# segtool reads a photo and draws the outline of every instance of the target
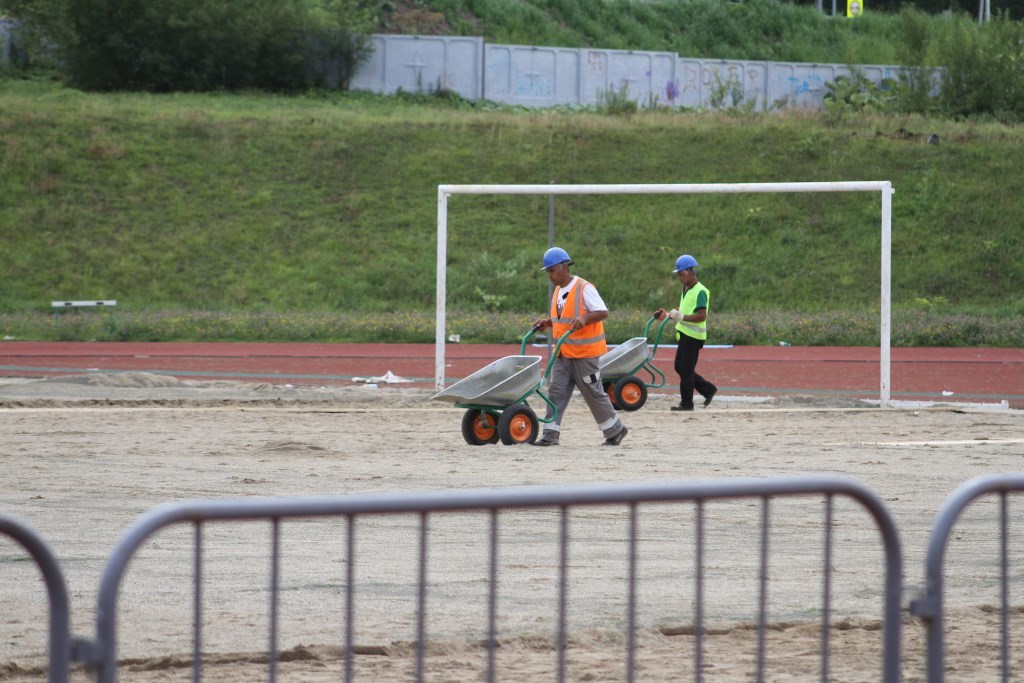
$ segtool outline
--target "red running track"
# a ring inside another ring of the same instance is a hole
[[[99,372],[145,371],[185,379],[216,379],[300,385],[341,385],[353,383],[353,378],[382,376],[388,371],[415,382],[396,386],[433,386],[435,353],[434,344],[304,344],[300,343],[0,342],[0,377],[42,377]],[[880,382],[880,352],[876,347],[798,347],[742,346],[738,347],[708,347],[702,351],[697,370],[720,387],[721,395],[841,394],[859,398],[878,398]],[[891,398],[911,401],[1008,402],[1011,408],[1024,408],[1024,349],[962,348],[893,348],[891,355]],[[520,345],[446,345],[446,383],[462,378],[504,355],[519,355]],[[653,363],[667,375],[669,392],[677,379],[672,369],[673,348],[659,348]],[[546,356],[545,346],[530,347],[526,353]]]

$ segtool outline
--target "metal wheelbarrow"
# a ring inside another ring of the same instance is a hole
[[[550,356],[545,371],[541,373],[541,356],[525,355],[527,341],[538,331],[532,328],[522,339],[520,355],[501,358],[435,394],[430,398],[452,403],[457,407],[466,408],[462,423],[462,435],[469,445],[493,444],[500,440],[505,445],[532,443],[537,439],[540,422],[549,423],[557,418],[557,408],[541,390],[542,383],[550,374],[555,359],[563,342],[573,331],[567,331],[558,341]],[[551,419],[539,418],[526,401],[534,393],[553,409]]]
[[[646,402],[649,388],[660,388],[666,386],[666,377],[653,363],[653,358],[659,344],[664,327],[671,320],[666,316],[658,328],[653,347],[648,349],[648,340],[651,324],[656,320],[653,316],[647,322],[644,329],[644,336],[632,338],[604,354],[599,361],[599,367],[604,388],[614,406],[618,409],[632,411],[640,409]],[[651,378],[649,383],[637,375],[642,372]]]

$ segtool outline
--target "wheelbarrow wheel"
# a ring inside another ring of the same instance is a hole
[[[604,382],[603,385],[606,394],[607,394],[612,405],[617,411],[622,409],[617,400],[615,384],[614,382]]]
[[[495,443],[500,439],[497,427],[497,418],[493,413],[477,409],[468,409],[464,415],[462,421],[462,434],[467,444],[472,445],[482,445]]]
[[[527,443],[531,444],[537,439],[539,424],[535,413],[529,406],[522,404],[516,404],[504,410],[498,421],[498,433],[503,444],[508,445],[514,445]]]
[[[647,387],[644,381],[635,376],[631,375],[618,380],[614,386],[615,403],[625,411],[634,411],[640,409],[645,403],[647,399]]]

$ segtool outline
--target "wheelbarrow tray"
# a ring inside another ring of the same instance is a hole
[[[539,387],[541,379],[541,356],[516,355],[504,357],[493,362],[434,395],[432,399],[458,404],[489,406],[504,408],[515,403]]]
[[[599,368],[603,381],[613,381],[631,375],[650,359],[647,336],[632,338],[614,348],[602,355],[599,361]]]

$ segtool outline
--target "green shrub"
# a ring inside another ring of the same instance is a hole
[[[141,90],[157,92],[256,89],[300,91],[325,80],[325,64],[337,65],[336,81],[345,88],[357,64],[367,56],[366,41],[360,36],[377,23],[376,13],[367,10],[365,0],[248,0],[239,3],[220,0],[167,0],[156,3],[143,0],[1,0],[4,7],[23,22],[30,55],[36,61],[54,60],[62,64],[71,85],[88,91]]]
[[[946,23],[937,38],[937,59],[943,67],[941,86],[941,105],[947,113],[954,116],[970,116],[986,114],[1004,122],[1024,122],[1024,23],[1011,21],[1004,13],[980,28],[967,15],[958,15]]]
[[[639,108],[638,102],[630,97],[628,90],[628,84],[624,83],[617,89],[614,88],[602,91],[598,95],[598,110],[609,115],[624,116],[629,116],[636,113]]]
[[[245,6],[213,0],[169,0],[157,4],[136,0],[69,0],[69,14],[75,38],[64,50],[72,84],[86,90],[202,91],[263,86],[277,88],[297,80],[301,73],[301,54],[293,33],[298,27],[286,4],[265,0]]]
[[[829,91],[824,98],[824,106],[833,122],[839,122],[849,113],[884,112],[893,110],[896,100],[893,81],[885,81],[880,87],[865,76],[861,70],[854,68],[850,76],[837,76],[836,81],[825,84]]]
[[[718,71],[713,72],[714,82],[709,93],[709,105],[711,110],[735,113],[752,113],[756,105],[755,101],[746,99],[742,83],[739,77],[734,73],[730,72],[727,77],[723,79]]]
[[[900,85],[896,93],[899,100],[899,108],[904,111],[927,112],[934,108],[933,91],[937,86],[934,66],[929,60],[930,34],[931,20],[926,14],[907,5],[900,11],[897,50],[898,62],[903,68],[899,78]]]

